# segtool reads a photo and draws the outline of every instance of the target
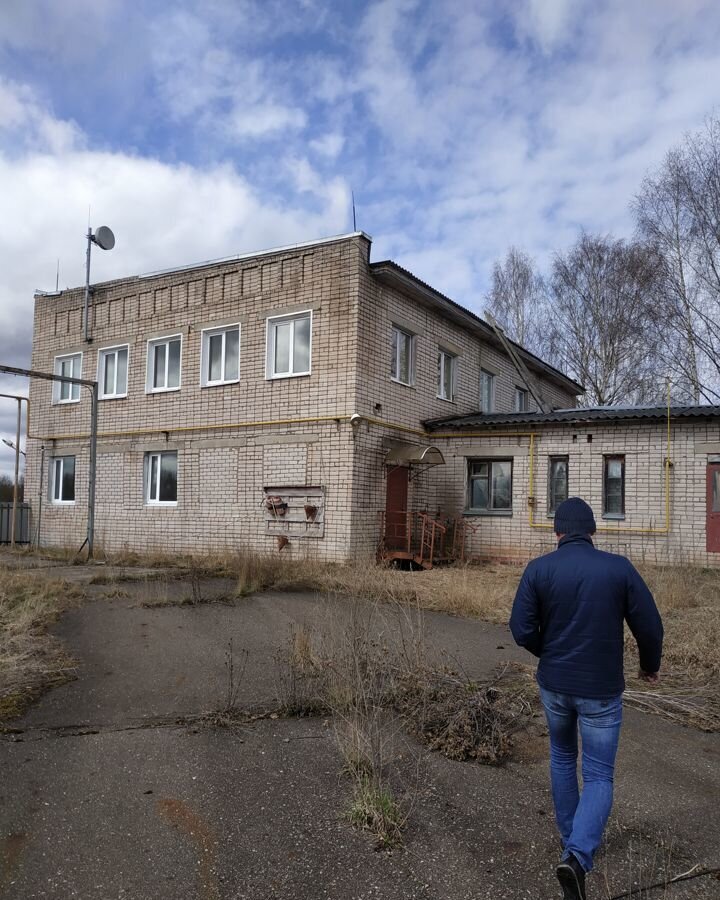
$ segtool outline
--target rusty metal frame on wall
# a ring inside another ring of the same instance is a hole
[[[265,511],[265,534],[297,539],[319,539],[324,537],[325,515],[325,487],[317,485],[288,485],[284,486],[264,486],[262,504]]]

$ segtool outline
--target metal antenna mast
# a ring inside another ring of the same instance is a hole
[[[88,226],[87,237],[86,266],[86,278],[84,304],[84,338],[86,342],[90,342],[89,319],[90,275],[91,247],[92,243],[97,244],[102,250],[111,250],[115,244],[115,238],[111,229],[106,226],[100,226],[94,235],[92,229]]]

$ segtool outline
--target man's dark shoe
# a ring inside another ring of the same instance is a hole
[[[570,854],[567,859],[561,862],[558,866],[556,870],[557,877],[563,890],[563,896],[564,900],[586,900],[585,881],[585,872],[578,860],[573,854]]]

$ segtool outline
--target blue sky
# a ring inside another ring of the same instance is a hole
[[[359,227],[374,236],[373,259],[391,257],[458,301],[481,312],[492,263],[515,243],[547,265],[553,250],[570,244],[580,227],[627,236],[633,231],[628,205],[644,174],[658,164],[667,150],[720,106],[720,5],[710,0],[524,0],[331,2],[327,0],[176,0],[131,4],[118,0],[4,0],[0,13],[0,361],[28,364],[34,288],[53,289],[58,258],[61,287],[82,284],[88,206],[92,225],[109,224],[118,238],[113,252],[94,255],[93,277],[98,280],[327,236],[352,229],[350,191],[355,191]],[[0,431],[6,432],[13,407],[0,406]],[[17,389],[20,383],[0,381],[0,390]]]

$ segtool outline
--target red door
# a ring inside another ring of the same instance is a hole
[[[708,552],[720,552],[720,463],[712,463],[707,465],[706,521],[706,548]]]
[[[409,550],[408,511],[408,468],[399,466],[387,469],[386,522],[385,546],[389,549],[402,550]]]

